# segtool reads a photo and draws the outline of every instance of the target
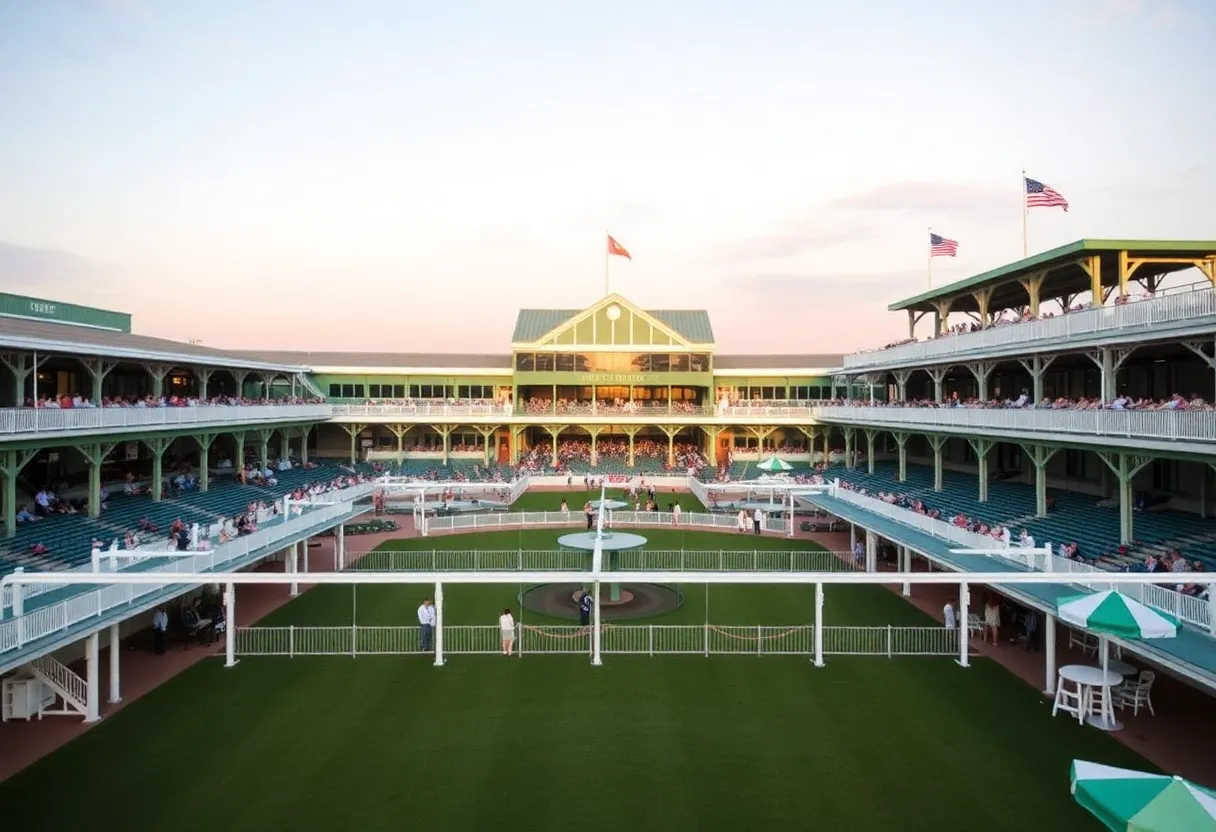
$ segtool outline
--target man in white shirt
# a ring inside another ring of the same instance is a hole
[[[429,652],[433,650],[433,637],[436,620],[436,611],[430,598],[426,598],[418,609],[417,613],[420,626],[420,649],[424,652]]]
[[[154,652],[158,655],[163,655],[165,651],[166,638],[168,623],[168,617],[164,607],[157,609],[153,616],[153,628]]]
[[[952,600],[946,603],[943,609],[945,627],[948,631],[957,629],[957,614]]]

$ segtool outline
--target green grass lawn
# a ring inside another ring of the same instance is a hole
[[[882,830],[1097,830],[1101,828],[1068,795],[1068,764],[1075,757],[1131,767],[1152,767],[1106,734],[1049,716],[1050,706],[1037,692],[993,663],[978,660],[966,671],[947,659],[835,658],[817,670],[803,657],[606,656],[601,668],[577,656],[455,656],[438,669],[424,656],[342,658],[249,658],[227,671],[219,660],[205,661],[0,787],[0,808],[7,828],[100,830],[480,830]],[[717,624],[806,624],[813,615],[809,588],[714,588],[709,599],[710,619]],[[828,587],[824,623],[916,625],[928,620],[893,593],[880,587]],[[314,589],[268,618],[265,624],[350,624],[351,591],[333,587]],[[513,602],[518,585],[446,590],[445,616],[449,624],[492,623],[498,608]],[[364,588],[358,593],[358,623],[412,624],[419,593],[407,588]],[[409,547],[545,548],[559,531],[450,536],[394,543]],[[646,530],[656,549],[808,545],[780,539]],[[685,607],[654,622],[696,623],[704,620],[704,594],[689,584]]]

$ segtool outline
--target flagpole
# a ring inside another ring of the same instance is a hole
[[[1024,168],[1021,173],[1021,184],[1020,188],[1021,194],[1021,201],[1023,224],[1023,260],[1028,256],[1028,213],[1026,189],[1026,172]]]
[[[608,229],[605,229],[604,247],[605,255],[605,297],[610,293],[609,289],[610,285],[609,280],[610,256],[610,246],[608,242],[609,237],[609,233]]]
[[[931,291],[932,287],[932,228],[928,227],[929,239],[929,243],[927,253],[927,265],[928,287]]]

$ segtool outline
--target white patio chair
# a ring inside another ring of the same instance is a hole
[[[1061,676],[1057,678],[1056,692],[1051,716],[1056,717],[1058,712],[1062,711],[1076,717],[1079,723],[1083,723],[1086,713],[1085,704],[1082,700],[1081,687]]]
[[[1150,714],[1156,716],[1151,701],[1151,689],[1155,679],[1155,672],[1145,670],[1141,672],[1135,682],[1130,682],[1120,687],[1116,691],[1115,703],[1122,709],[1132,707],[1134,715],[1138,715],[1139,707],[1147,707]]]
[[[1069,635],[1069,648],[1079,648],[1083,655],[1097,655],[1099,648],[1099,639],[1094,635],[1070,628]]]

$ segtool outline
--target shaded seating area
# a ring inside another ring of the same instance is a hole
[[[989,481],[987,502],[979,503],[977,475],[949,470],[943,471],[943,490],[935,492],[932,467],[908,464],[906,481],[900,482],[895,462],[878,462],[872,475],[864,468],[847,469],[844,465],[833,465],[822,473],[827,478],[837,478],[872,492],[885,491],[917,499],[940,512],[943,520],[959,514],[993,525],[1008,526],[1015,537],[1025,528],[1040,545],[1049,541],[1056,547],[1062,543],[1077,543],[1081,560],[1112,570],[1139,570],[1148,555],[1179,551],[1186,560],[1203,562],[1206,570],[1216,569],[1216,558],[1212,553],[1216,538],[1216,523],[1187,512],[1163,509],[1136,512],[1134,521],[1135,541],[1125,546],[1120,543],[1118,509],[1107,505],[1096,496],[1049,488],[1050,511],[1046,517],[1035,517],[1034,486],[1007,481]]]
[[[119,494],[111,497],[99,518],[89,518],[86,514],[56,515],[19,526],[16,535],[0,542],[0,574],[7,574],[20,565],[28,571],[76,568],[90,563],[93,540],[98,540],[108,547],[116,538],[121,545],[127,532],[136,532],[142,545],[159,544],[168,539],[170,524],[179,519],[188,526],[197,523],[202,527],[219,523],[246,510],[251,502],[272,502],[309,483],[328,481],[350,472],[350,467],[322,461],[312,468],[299,467],[275,473],[277,483],[273,486],[242,484],[233,476],[213,476],[209,491],[168,492],[162,501],[154,503],[148,495],[130,496]],[[140,528],[144,521],[157,530]],[[44,553],[35,553],[36,545],[46,549]]]

